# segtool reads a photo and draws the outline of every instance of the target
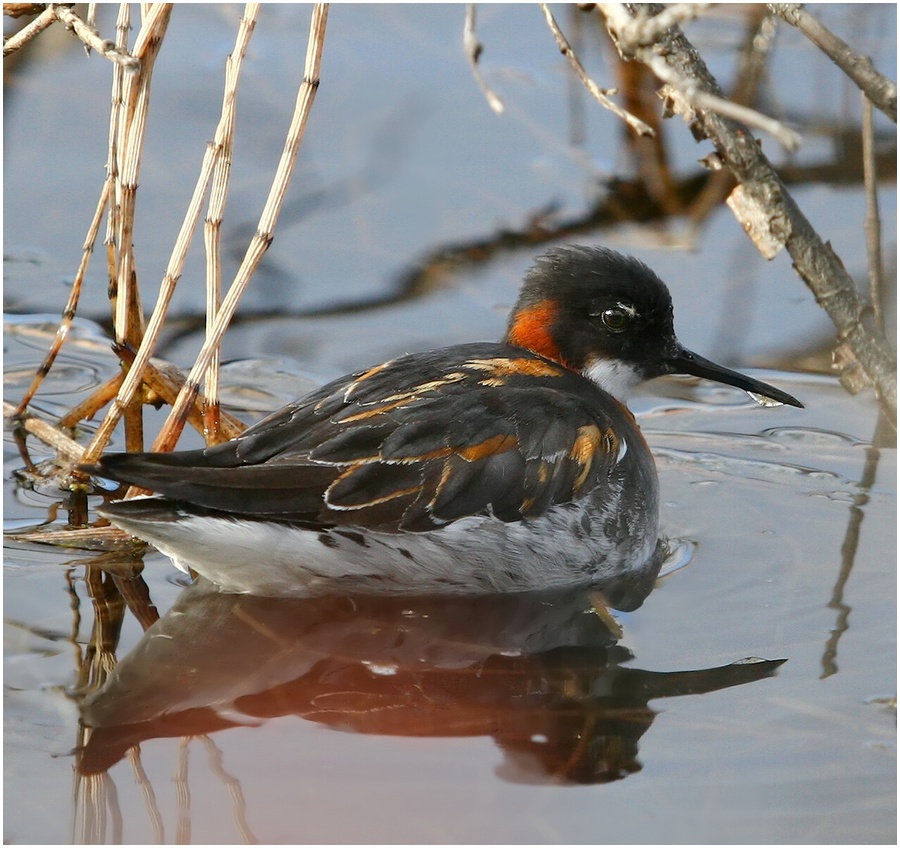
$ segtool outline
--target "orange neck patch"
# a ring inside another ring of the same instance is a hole
[[[516,313],[506,337],[508,343],[534,352],[540,355],[569,367],[564,361],[550,331],[556,317],[557,307],[552,300],[546,299]]]

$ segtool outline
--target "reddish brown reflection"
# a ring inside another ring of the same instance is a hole
[[[633,655],[616,641],[592,607],[592,594],[584,592],[490,597],[410,598],[355,597],[279,600],[222,594],[201,583],[188,588],[168,614],[154,624],[98,691],[86,697],[82,709],[88,740],[79,754],[79,772],[92,775],[112,767],[132,746],[152,738],[203,734],[273,717],[293,715],[349,732],[422,737],[491,736],[506,755],[499,776],[517,782],[597,783],[620,779],[640,769],[637,743],[657,715],[647,704],[652,699],[711,691],[771,676],[782,661],[755,661],[696,671],[654,672],[622,667]]]

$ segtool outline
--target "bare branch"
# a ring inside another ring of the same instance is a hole
[[[582,64],[559,27],[547,4],[543,3],[540,6],[548,25],[556,40],[561,53],[566,57],[576,74],[589,92],[602,106],[615,114],[627,123],[638,134],[644,136],[654,136],[655,132],[648,124],[621,108],[609,98],[607,94],[614,94],[615,90],[603,90],[589,77]]]
[[[866,94],[873,104],[895,123],[897,122],[897,84],[876,70],[870,58],[858,54],[845,42],[829,30],[816,18],[799,4],[776,4],[768,4],[774,13],[802,32],[834,62]]]
[[[502,114],[505,108],[502,99],[488,86],[481,73],[478,63],[480,56],[483,51],[483,46],[475,34],[476,9],[475,4],[467,4],[464,24],[463,43],[464,50],[468,59],[475,79],[482,91],[491,109],[497,114]]]
[[[699,80],[679,73],[665,57],[642,39],[646,32],[668,33],[681,31],[669,24],[666,28],[650,26],[656,16],[647,17],[650,6],[641,5],[641,13],[633,19],[623,4],[615,3],[597,4],[606,21],[607,26],[623,56],[637,58],[651,69],[660,80],[679,93],[692,108],[716,112],[762,130],[772,135],[788,150],[798,149],[801,139],[800,135],[783,124],[748,107],[738,105],[705,89]]]
[[[36,19],[32,21],[16,33],[4,41],[3,50],[3,55],[6,56],[16,51],[42,31],[52,25],[57,19],[53,9],[45,9]]]
[[[884,321],[882,298],[883,287],[882,278],[881,224],[878,205],[874,142],[874,127],[872,103],[864,91],[861,95],[863,115],[862,127],[864,180],[867,206],[867,211],[864,227],[866,236],[870,291],[870,298],[874,313],[876,325],[883,331]]]
[[[103,39],[95,29],[83,21],[79,16],[75,14],[70,5],[64,4],[50,4],[49,8],[58,20],[74,33],[85,45],[89,50],[94,50],[108,59],[129,69],[136,70],[140,65],[140,60],[108,39]]]
[[[785,246],[793,259],[794,267],[833,321],[843,350],[852,352],[853,360],[874,386],[883,408],[892,422],[896,422],[896,355],[883,333],[874,323],[872,311],[858,293],[854,282],[833,250],[814,230],[746,127],[713,111],[697,109],[673,87],[671,108],[691,122],[692,128],[711,140],[719,157],[731,170],[740,184],[744,208],[755,208],[764,219],[758,222],[761,230]],[[676,27],[660,37],[659,50],[680,77],[693,80],[698,89],[718,97],[722,92],[696,50]],[[641,12],[659,9],[657,4],[639,6]]]
[[[678,26],[697,17],[704,11],[714,4],[710,3],[678,3],[666,6],[659,14],[652,16],[640,15],[633,18],[621,19],[624,30],[621,35],[629,44],[642,47],[651,47],[663,33],[674,26]]]

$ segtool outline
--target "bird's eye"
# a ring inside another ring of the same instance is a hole
[[[624,304],[617,304],[616,306],[605,309],[601,312],[599,317],[605,328],[611,332],[617,333],[624,331],[629,325],[636,314],[634,309]]]

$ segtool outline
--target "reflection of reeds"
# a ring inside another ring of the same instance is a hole
[[[159,617],[141,573],[143,567],[141,559],[121,554],[109,554],[79,564],[84,567],[84,585],[93,610],[91,633],[82,653],[78,639],[81,617],[80,602],[74,581],[69,578],[73,612],[72,641],[76,648],[77,681],[73,689],[73,697],[80,702],[85,696],[102,688],[117,663],[117,651],[126,608],[146,631]],[[124,835],[123,818],[115,782],[108,772],[86,774],[76,768],[74,776],[72,839],[74,844],[122,844]],[[224,769],[222,751],[206,736],[184,736],[179,746],[179,754],[173,779],[176,796],[176,840],[178,844],[190,843],[190,795],[188,779],[188,747],[193,738],[199,739],[207,752],[210,771],[227,789],[235,823],[242,840],[248,845],[257,842],[246,820],[246,806],[239,781]],[[155,842],[161,844],[165,842],[164,820],[153,785],[142,764],[140,746],[135,744],[126,752],[136,783],[141,793]],[[93,729],[79,723],[75,749],[82,750],[88,745]]]

